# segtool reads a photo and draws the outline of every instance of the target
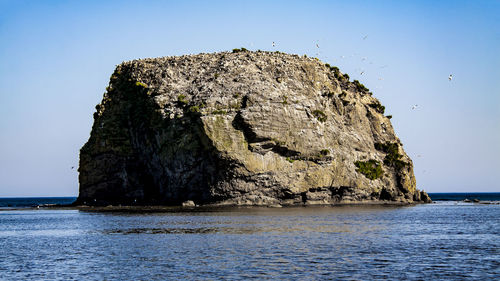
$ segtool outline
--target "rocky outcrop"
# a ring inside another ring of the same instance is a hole
[[[272,205],[323,204],[390,201],[405,203],[431,201],[425,192],[417,190],[412,161],[405,153],[380,102],[358,81],[350,82],[348,76],[337,69],[316,59],[280,53],[236,51],[129,61],[117,66],[101,103],[97,106],[90,138],[81,150],[79,171],[80,191],[78,204],[142,204],[178,205],[188,200],[201,204]]]

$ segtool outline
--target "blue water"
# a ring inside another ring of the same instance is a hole
[[[284,279],[317,280],[324,279],[347,280],[439,280],[500,280],[500,205],[456,202],[438,202],[438,203],[403,207],[385,206],[366,206],[275,208],[239,208],[194,212],[132,213],[120,212],[92,212],[73,209],[1,209],[0,214],[0,280],[163,280],[180,279],[211,280]]]
[[[76,197],[21,197],[19,198],[0,198],[0,208],[12,208],[33,207],[45,205],[52,205],[56,204],[63,205],[67,205],[73,203],[76,199]]]
[[[481,201],[500,201],[500,193],[490,193],[484,192],[482,193],[429,193],[429,195],[433,201],[462,201],[468,199],[468,200],[472,200],[477,199]]]
[[[19,198],[0,198],[0,208],[16,208],[33,207],[45,205],[52,205],[56,204],[63,205],[67,205],[73,203],[76,199],[76,197],[21,197]],[[481,201],[500,201],[500,193],[429,193],[429,195],[433,201],[462,201],[466,199],[472,200],[474,199],[478,199]]]

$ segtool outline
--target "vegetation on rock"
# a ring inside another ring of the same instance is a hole
[[[247,49],[242,47],[243,48],[238,49],[238,48],[233,49],[232,52],[234,53],[245,52],[249,51]]]
[[[369,89],[367,88],[361,83],[357,80],[354,80],[353,83],[356,87],[358,91],[363,92],[369,92]]]
[[[405,162],[400,159],[404,157],[399,152],[399,145],[396,143],[385,142],[387,143],[375,143],[375,148],[380,151],[382,151],[386,153],[386,155],[384,159],[384,163],[385,165],[393,167],[397,169],[401,169],[409,164]]]
[[[149,88],[148,87],[145,83],[140,82],[136,82],[135,85],[139,87],[145,88]]]
[[[326,115],[323,111],[319,110],[315,110],[311,113],[321,122],[325,122],[327,120],[327,116]]]
[[[198,106],[192,106],[188,108],[189,112],[195,113],[196,112],[200,112],[200,107]]]
[[[186,100],[186,96],[182,94],[180,94],[179,96],[178,94],[177,100],[178,104],[182,105],[183,106],[188,104],[188,101]]]
[[[288,95],[287,97],[286,95],[282,97],[282,104],[284,105],[288,104]]]
[[[368,105],[373,108],[379,113],[384,114],[385,110],[385,106],[381,105],[380,102],[376,101],[377,102],[374,102]]]
[[[355,170],[361,173],[369,179],[374,180],[382,177],[383,173],[382,167],[378,161],[371,159],[365,162],[361,161],[357,161],[353,164],[359,169]]]
[[[226,115],[227,113],[227,111],[223,110],[216,110],[212,111],[212,114],[217,115]]]

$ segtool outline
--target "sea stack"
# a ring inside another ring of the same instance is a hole
[[[390,117],[384,116],[384,107],[363,84],[356,80],[352,82],[336,68],[313,58],[276,52],[251,51],[236,49],[230,52],[135,60],[120,64],[113,73],[101,103],[97,105],[90,138],[80,151],[79,181],[80,189],[77,204],[98,205],[108,204],[153,205],[180,205],[189,199],[198,205],[293,205],[359,203],[401,203],[430,202],[428,195],[417,189],[412,160],[406,154],[390,123]]]

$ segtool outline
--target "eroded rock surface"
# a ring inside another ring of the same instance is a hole
[[[80,191],[78,202],[82,204],[169,204],[178,205],[188,200],[201,204],[274,205],[321,204],[389,201],[406,203],[431,201],[426,193],[417,190],[412,161],[405,153],[382,106],[362,84],[356,81],[352,82],[337,69],[315,59],[280,53],[242,51],[136,60],[119,65],[111,77],[109,85],[101,103],[97,106],[90,138],[81,150],[79,171]]]

